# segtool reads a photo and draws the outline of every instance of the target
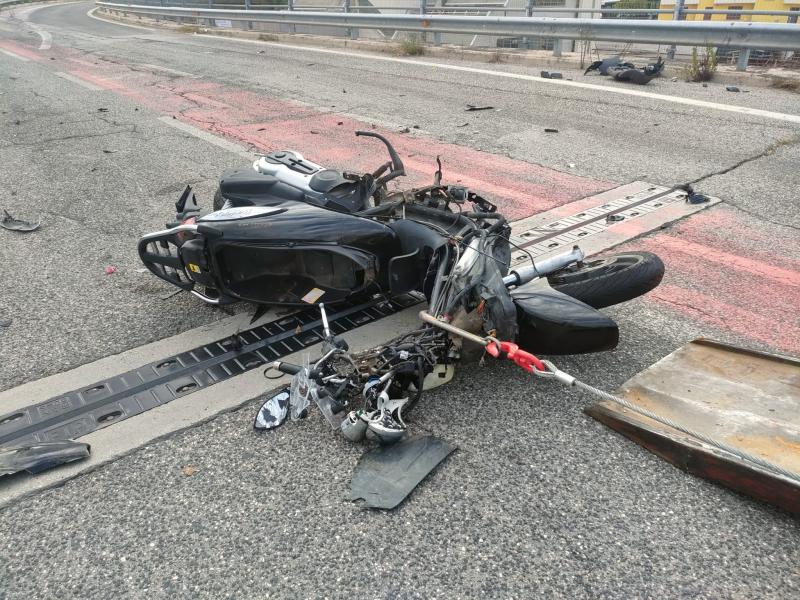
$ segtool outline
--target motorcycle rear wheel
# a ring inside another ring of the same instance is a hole
[[[552,274],[548,278],[551,287],[583,302],[594,308],[602,308],[630,300],[646,293],[658,286],[664,275],[664,264],[657,255],[647,252],[629,252],[606,256],[582,262]]]

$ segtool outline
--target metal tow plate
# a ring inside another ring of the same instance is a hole
[[[790,473],[800,473],[800,359],[752,351],[708,340],[700,339],[689,343],[627,381],[616,393],[629,401],[679,425],[765,460]],[[588,414],[682,469],[800,515],[800,480],[772,471],[710,446],[693,437],[615,404],[605,401],[586,408]]]

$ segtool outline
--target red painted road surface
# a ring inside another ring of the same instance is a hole
[[[145,66],[108,61],[71,49],[54,47],[46,53],[12,41],[0,41],[1,49],[37,62],[55,71],[62,71],[125,97],[135,103],[207,131],[263,151],[291,148],[299,151],[310,160],[334,168],[356,171],[372,169],[384,150],[371,141],[356,143],[353,133],[359,129],[370,129],[389,135],[403,157],[409,174],[406,184],[419,185],[431,182],[437,154],[442,157],[446,181],[459,182],[487,196],[512,220],[523,218],[614,187],[613,183],[583,177],[441,141],[417,133],[405,135],[358,120],[322,110],[203,80],[155,74]],[[794,354],[800,354],[800,260],[800,242],[795,235],[793,247],[776,248],[772,240],[763,238],[744,218],[732,210],[719,206],[695,215],[664,232],[634,241],[630,247],[656,252],[668,266],[664,283],[646,299],[688,317]]]

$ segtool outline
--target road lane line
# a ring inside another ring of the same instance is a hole
[[[43,51],[50,50],[52,46],[52,35],[47,31],[42,28],[36,24],[26,21],[26,22],[31,28],[42,40],[37,50]]]
[[[166,73],[194,79],[198,79],[202,77],[201,75],[197,75],[183,71],[162,66],[145,63],[138,63],[139,66],[147,68],[147,69]]]
[[[185,123],[171,116],[161,116],[158,120],[174,128],[231,152],[236,154],[250,161],[254,159],[254,154],[245,150],[240,146],[234,143]]]
[[[28,62],[30,59],[19,55],[12,52],[4,49],[0,49],[0,53],[24,62]]]
[[[93,91],[104,91],[104,89],[86,81],[76,76],[69,73],[63,72],[54,72],[53,74],[61,78],[79,85],[84,88]]]
[[[800,123],[800,115],[795,115],[752,108],[668,95],[627,88],[619,88],[562,79],[543,79],[537,76],[506,72],[474,67],[433,62],[323,48],[310,47],[274,42],[266,42],[255,40],[222,37],[208,34],[194,34],[194,36],[219,40],[264,45],[288,49],[387,62],[412,65],[512,79],[534,82],[539,84],[556,85],[632,96],[696,107],[760,117],[787,122]]]

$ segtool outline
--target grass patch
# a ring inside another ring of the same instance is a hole
[[[692,55],[690,63],[685,68],[685,76],[687,81],[692,82],[704,82],[712,80],[717,70],[717,56],[715,48],[707,45],[701,56],[696,46],[692,50]]]
[[[279,41],[279,38],[275,35],[267,33],[262,33],[258,35],[258,40],[261,41],[274,42]]]
[[[193,25],[182,25],[176,28],[177,31],[183,33],[199,33],[201,29],[197,26]]]
[[[400,42],[399,50],[402,55],[411,56],[421,56],[425,54],[425,45],[415,36],[408,36]]]
[[[490,63],[494,64],[498,63],[502,63],[504,59],[502,54],[499,50],[495,50],[497,51],[492,52],[487,62]]]

